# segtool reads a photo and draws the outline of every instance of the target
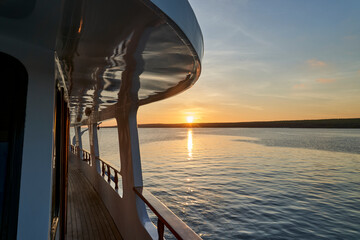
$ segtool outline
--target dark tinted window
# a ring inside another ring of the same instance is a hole
[[[15,239],[16,237],[18,209],[20,180],[22,158],[23,140],[25,116],[27,88],[28,78],[26,69],[18,60],[9,55],[0,52],[0,113],[0,201],[0,239]]]

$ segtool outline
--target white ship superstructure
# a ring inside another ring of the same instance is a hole
[[[203,38],[196,18],[187,0],[134,0],[82,1],[8,0],[0,4],[0,57],[2,61],[1,96],[2,106],[0,140],[0,221],[1,239],[71,239],[67,234],[69,221],[75,222],[69,218],[70,204],[68,194],[81,197],[81,192],[69,192],[69,181],[81,182],[68,174],[79,171],[96,192],[114,224],[114,237],[119,233],[123,239],[158,239],[163,237],[163,227],[168,227],[178,239],[195,239],[199,237],[149,192],[143,186],[136,117],[138,108],[145,104],[164,99],[184,91],[195,83],[200,75],[203,50]],[[120,172],[99,156],[97,130],[98,122],[116,118],[120,153]],[[81,126],[89,129],[90,150],[82,150]],[[150,221],[145,208],[146,203],[159,219],[157,228]],[[74,146],[69,143],[69,128],[74,128],[76,140]],[[114,238],[105,234],[103,239]]]

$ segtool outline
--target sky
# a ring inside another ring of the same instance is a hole
[[[185,123],[188,116],[193,116],[195,122],[232,122],[336,118],[360,118],[360,0],[301,0],[189,0],[201,27],[204,39],[204,57],[202,61],[202,72],[198,81],[191,89],[168,99],[140,107],[137,123]]]

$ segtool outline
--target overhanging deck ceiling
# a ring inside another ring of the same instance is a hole
[[[140,105],[163,99],[179,93],[192,85],[198,78],[200,74],[200,58],[198,53],[203,49],[196,49],[191,43],[186,35],[193,34],[191,38],[197,37],[202,44],[202,37],[200,29],[191,8],[177,9],[184,12],[184,17],[191,15],[195,21],[188,24],[195,24],[196,32],[193,25],[191,33],[186,33],[186,29],[182,29],[167,15],[149,1],[132,0],[96,1],[70,1],[65,2],[63,18],[58,37],[56,50],[57,56],[57,69],[59,82],[66,90],[71,113],[71,124],[81,124],[99,121],[115,117],[118,111],[131,105]]]

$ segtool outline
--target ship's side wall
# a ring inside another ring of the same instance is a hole
[[[23,2],[25,1],[4,1],[0,14],[0,51],[14,57],[24,65],[28,74],[28,86],[22,159],[17,227],[17,239],[49,239],[50,221],[52,174],[52,158],[54,99],[55,82],[54,61],[54,53],[57,29],[61,14],[61,0],[42,0]]]
[[[47,239],[50,227],[51,180],[52,166],[53,121],[54,93],[54,75],[53,52],[45,49],[27,45],[16,40],[8,41],[0,40],[0,51],[4,52],[18,59],[25,67],[28,73],[28,89],[27,98],[22,162],[18,216],[17,239]]]
[[[29,235],[33,239],[44,239],[48,237],[50,226],[50,207],[51,198],[52,148],[53,136],[52,132],[53,126],[54,82],[54,76],[53,53],[50,52],[37,57],[38,67],[47,71],[35,72],[29,72],[29,86],[26,115],[24,141],[23,158],[21,179],[20,196],[18,226],[18,239],[27,239]]]

